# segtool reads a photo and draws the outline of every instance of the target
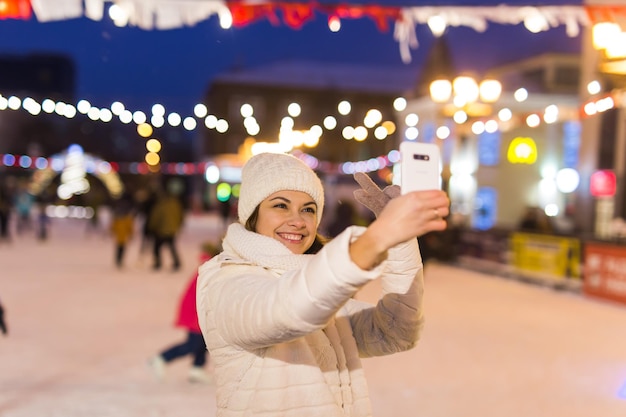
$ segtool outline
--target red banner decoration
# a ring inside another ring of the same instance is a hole
[[[309,5],[299,4],[281,4],[280,8],[281,7],[285,23],[290,27],[294,29],[300,29],[304,23],[314,18],[314,12],[313,8]]]
[[[31,18],[32,14],[32,10],[30,0],[0,0],[0,19],[18,19],[27,20]]]
[[[269,20],[272,25],[278,25],[281,21],[280,14],[282,18],[282,22],[293,29],[299,29],[306,23],[314,18],[316,11],[341,18],[348,19],[357,19],[365,17],[371,18],[375,23],[378,29],[382,31],[389,31],[390,21],[396,21],[400,16],[401,8],[397,7],[388,7],[376,5],[320,5],[313,3],[294,3],[288,2],[266,3],[248,3],[244,1],[232,1],[227,3],[233,19],[233,26],[241,27],[265,18]]]
[[[399,19],[401,14],[401,8],[397,7],[390,7],[375,5],[366,5],[362,6],[350,5],[339,5],[334,7],[330,6],[320,6],[320,10],[328,14],[334,14],[341,18],[358,19],[363,17],[367,17],[373,20],[380,31],[385,32],[389,30],[389,21],[394,21]]]
[[[295,3],[261,3],[251,4],[239,2],[229,2],[228,4],[233,20],[233,26],[237,27],[241,27],[257,21],[264,18],[268,19],[272,25],[279,25],[281,20],[276,12],[280,12],[283,17],[282,21],[291,28],[295,29],[299,29],[308,21],[314,17],[314,13],[313,6],[309,4]]]
[[[271,4],[247,5],[235,3],[229,3],[228,6],[232,16],[234,27],[242,27],[266,17],[273,25],[279,24],[279,20],[274,12],[274,8]]]

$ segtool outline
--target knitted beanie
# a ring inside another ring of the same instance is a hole
[[[321,222],[324,203],[324,191],[321,181],[314,171],[298,158],[287,154],[262,153],[254,156],[244,165],[242,172],[242,181],[239,195],[238,210],[239,221],[243,226],[259,204],[266,198],[276,192],[285,190],[305,192],[313,198],[317,205],[317,226]]]

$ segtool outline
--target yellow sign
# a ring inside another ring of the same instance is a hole
[[[512,233],[511,238],[511,244],[513,255],[512,263],[516,270],[523,275],[527,275],[558,280],[569,278],[580,279],[581,246],[579,239],[528,233]]]
[[[508,148],[507,157],[508,161],[512,163],[529,164],[535,164],[537,157],[537,149],[535,141],[531,138],[527,137],[518,137],[512,140]]]

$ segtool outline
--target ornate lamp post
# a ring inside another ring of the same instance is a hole
[[[451,81],[447,79],[437,79],[431,82],[429,89],[431,98],[434,102],[444,104],[443,111],[444,115],[454,117],[457,122],[463,119],[457,112],[461,112],[465,114],[465,120],[469,117],[475,117],[486,116],[492,113],[492,108],[491,104],[497,101],[500,97],[502,90],[502,86],[500,82],[494,79],[485,79],[479,82],[469,76],[462,75],[455,78]]]

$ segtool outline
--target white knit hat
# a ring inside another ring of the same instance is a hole
[[[324,203],[324,191],[321,181],[314,171],[298,158],[287,154],[263,153],[253,156],[244,166],[242,172],[242,179],[238,207],[239,222],[244,225],[255,209],[264,199],[276,192],[284,190],[305,192],[313,198],[317,205],[317,226],[321,222]]]

